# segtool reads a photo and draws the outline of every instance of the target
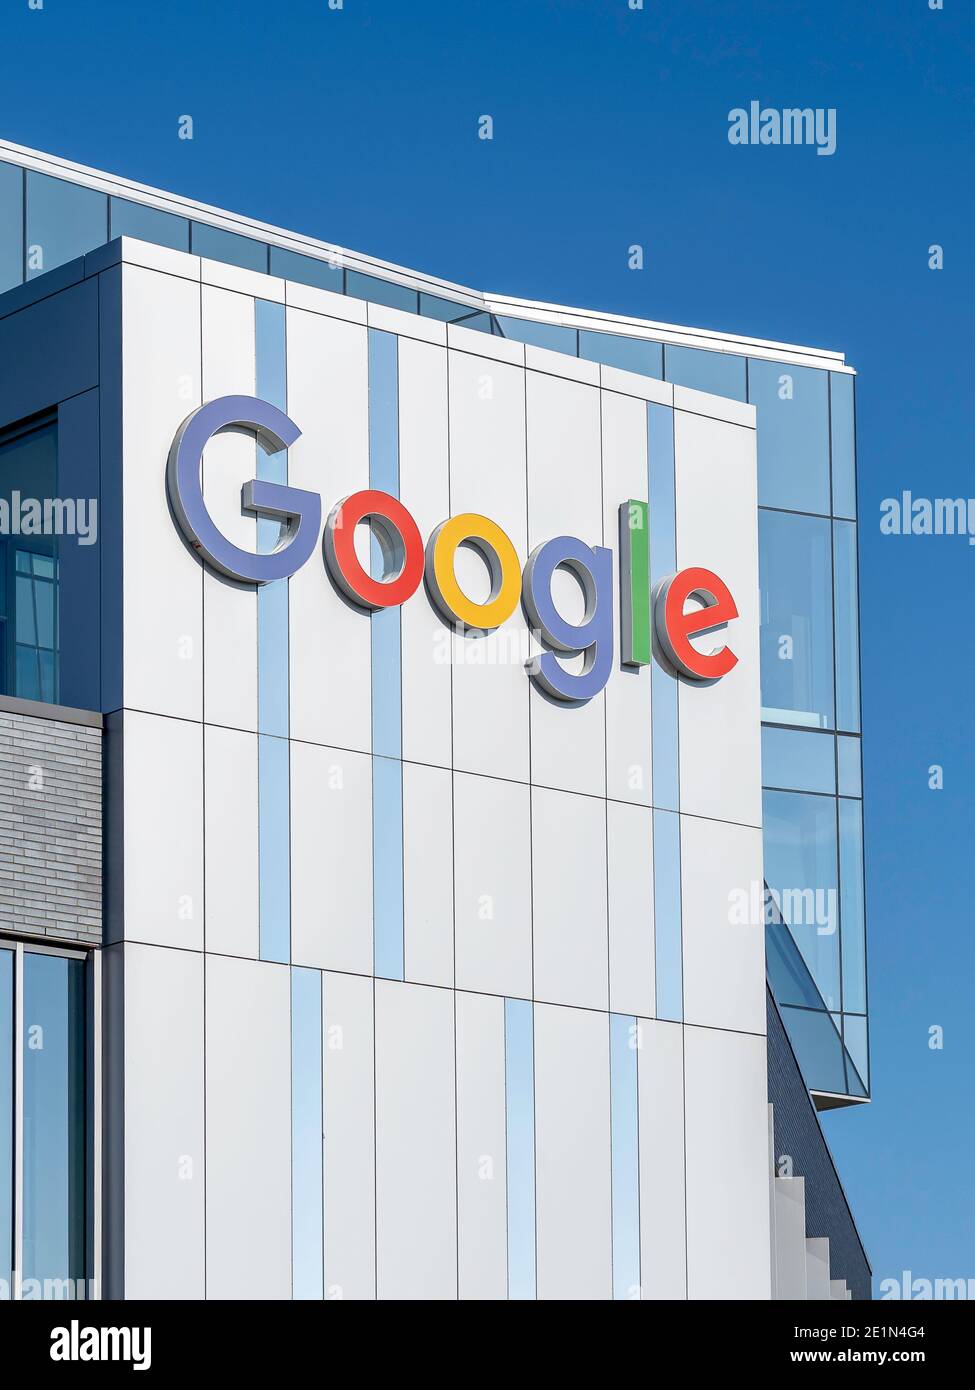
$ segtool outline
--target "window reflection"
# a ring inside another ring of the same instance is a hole
[[[19,167],[0,162],[0,293],[21,283],[23,279],[23,172]]]
[[[268,249],[266,245],[253,239],[199,222],[193,222],[191,248],[194,255],[256,271],[266,274],[268,266]]]
[[[26,951],[24,957],[23,1065],[24,1069],[23,1122],[23,1271],[25,1280],[81,1280],[85,1278],[86,1193],[86,1142],[85,961]]]
[[[579,357],[660,380],[663,375],[663,349],[660,343],[600,332],[579,330]]]
[[[840,973],[840,908],[838,884],[836,802],[832,797],[766,790],[763,795],[765,880],[828,1009],[838,1009],[841,1004]]]
[[[834,605],[836,629],[836,697],[837,727],[846,731],[859,732],[860,726],[858,603],[856,525],[850,522],[836,520],[833,524],[834,558]]]
[[[832,615],[830,521],[815,517],[759,510],[761,617],[761,671],[763,718],[771,722],[833,728],[833,619]]]
[[[27,171],[27,233],[26,264],[27,278],[31,279],[81,256],[106,242],[108,234],[108,200],[106,194],[32,171]]]
[[[412,313],[417,313],[418,292],[408,287],[383,280],[373,276],[349,270],[346,279],[346,293],[350,296]]]
[[[854,377],[845,373],[830,373],[830,400],[833,515],[856,519],[855,431],[854,414]]]
[[[288,280],[340,294],[344,293],[344,272],[341,266],[330,262],[326,259],[319,259],[299,254],[283,248],[270,246],[270,273]]]
[[[188,220],[165,211],[113,196],[110,200],[110,239],[126,236],[185,252],[189,252],[190,238],[190,229]]]
[[[842,799],[838,802],[839,824],[843,990],[843,1008],[856,1013],[866,1013],[864,882],[862,802]]]
[[[497,320],[503,335],[507,338],[530,345],[571,355],[577,355],[577,337],[576,330],[561,326],[508,316],[498,316]]]
[[[835,794],[834,737],[820,733],[769,727],[762,728],[762,781],[766,787],[831,794]]]
[[[22,698],[58,702],[58,660],[57,537],[53,535],[17,535],[11,527],[0,533],[0,691]],[[10,517],[15,504],[23,506],[26,501],[35,501],[43,507],[44,501],[56,497],[57,445],[56,426],[52,424],[17,435],[5,443],[0,435],[0,509]]]
[[[742,401],[746,400],[746,371],[744,358],[730,353],[681,347],[667,343],[664,349],[665,380],[693,389]]]
[[[748,359],[748,400],[757,407],[758,493],[760,505],[826,514],[830,511],[830,471],[828,383],[825,371],[758,359]]]

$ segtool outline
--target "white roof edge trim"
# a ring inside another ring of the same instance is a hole
[[[657,341],[669,341],[686,346],[707,346],[709,350],[739,353],[747,348],[747,355],[773,355],[778,358],[801,357],[831,370],[854,372],[845,362],[845,354],[839,351],[730,334],[715,330],[671,324],[580,308],[506,297],[487,292],[485,298],[488,308],[496,314],[529,319],[561,326],[599,331],[603,325],[627,336]]]
[[[854,370],[846,364],[843,353],[680,326],[482,292],[313,238],[133,181],[0,139],[0,157],[19,166],[56,177],[69,175],[77,183],[114,196],[130,197],[147,205],[246,236],[256,237],[278,247],[320,259],[338,257],[346,268],[380,277],[419,291],[458,300],[473,308],[567,326],[619,333],[716,351],[739,352],[854,374]]]

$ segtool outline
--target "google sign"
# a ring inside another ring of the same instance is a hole
[[[572,702],[588,700],[604,688],[612,669],[614,650],[612,551],[564,534],[536,546],[523,570],[511,540],[498,524],[474,512],[453,516],[434,528],[425,546],[414,518],[397,497],[369,488],[341,499],[324,522],[323,554],[331,580],[351,602],[367,611],[402,605],[425,581],[429,596],[445,620],[466,633],[483,633],[500,627],[521,604],[545,651],[528,663],[529,674],[551,697]],[[282,540],[273,552],[261,555],[235,546],[217,529],[204,504],[201,473],[203,450],[214,435],[227,430],[251,430],[269,453],[285,451],[302,433],[285,413],[268,403],[248,396],[224,396],[202,405],[184,421],[172,442],[166,480],[173,513],[186,539],[212,568],[236,580],[261,585],[291,576],[310,558],[321,530],[322,506],[319,494],[255,478],[242,487],[243,510],[282,521]],[[648,503],[629,499],[620,505],[621,661],[635,668],[649,663],[653,654],[652,626],[661,663],[693,682],[713,682],[731,671],[738,659],[726,644],[704,653],[691,642],[739,617],[734,598],[719,576],[702,567],[687,568],[650,585]],[[487,600],[475,603],[461,588],[455,573],[455,554],[461,545],[475,549],[487,566],[491,587]],[[582,622],[570,623],[560,614],[552,595],[553,576],[559,568],[573,573],[586,600]],[[382,552],[384,577],[376,579],[361,564],[354,540],[358,525],[368,525]],[[567,671],[556,654],[584,656],[581,671]]]

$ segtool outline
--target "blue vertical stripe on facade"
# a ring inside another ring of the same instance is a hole
[[[289,730],[289,657],[288,580],[283,580],[257,588],[259,845],[260,959],[286,962],[290,961],[290,811]],[[259,300],[255,301],[255,354],[256,396],[286,410],[286,330],[284,305]],[[287,452],[269,454],[257,446],[257,475],[264,480],[287,483]],[[279,522],[269,518],[258,518],[258,549],[265,553],[273,550],[279,539]]]
[[[399,606],[373,611],[371,618],[371,692],[372,700],[374,967],[376,975],[393,979],[404,979],[403,820],[401,709],[401,634]],[[372,329],[368,330],[369,411],[369,487],[399,497],[398,342],[394,334]],[[371,544],[372,572],[376,578],[382,574],[382,550],[374,537]]]
[[[655,941],[656,1018],[664,1020],[679,1022],[683,1017],[680,832],[680,818],[678,814],[654,809],[653,814],[653,860]]]
[[[534,1093],[533,1003],[525,1000],[505,998],[506,1191],[507,1198],[508,1299],[530,1300],[536,1298],[535,1122]]]
[[[374,919],[374,972],[377,977],[398,980],[404,979],[402,773],[402,763],[397,759],[372,756],[373,816],[373,897]]]
[[[677,569],[676,538],[676,496],[673,409],[652,403],[647,404],[651,585],[674,574]],[[652,799],[654,806],[676,811],[679,803],[678,683],[656,660],[651,665],[652,769]]]
[[[316,1300],[324,1297],[323,1205],[322,975],[316,969],[291,968],[292,1005],[292,1273],[294,1298]]]
[[[285,963],[290,960],[290,800],[289,745],[288,740],[261,734],[258,739],[259,915],[260,959]]]
[[[281,580],[258,588],[258,726],[261,733],[288,737],[288,580]],[[283,410],[287,410],[285,318],[284,305],[259,300],[255,302],[256,395]],[[267,481],[287,483],[287,451],[271,454],[257,446],[257,477]],[[260,517],[257,522],[258,550],[267,554],[277,546],[281,525],[273,518]]]
[[[633,1299],[639,1297],[640,1274],[638,1103],[637,1049],[639,1040],[638,1025],[635,1017],[610,1013],[612,1200],[613,1299]]]

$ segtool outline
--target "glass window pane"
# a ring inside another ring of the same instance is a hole
[[[27,279],[32,278],[68,262],[105,243],[108,236],[107,196],[94,190],[70,183],[33,171],[27,171]]]
[[[844,1029],[844,1042],[851,1061],[854,1065],[865,1087],[869,1090],[869,1066],[867,1028],[867,1018],[863,1016],[846,1014],[843,1019]]]
[[[36,647],[17,645],[14,651],[14,693],[18,698],[40,700],[41,696],[40,674],[38,664],[38,653]]]
[[[26,952],[24,959],[24,1009],[23,1032],[24,1066],[23,1124],[24,1277],[42,1280],[84,1279],[85,1269],[86,1114],[85,961]]]
[[[830,373],[832,477],[833,515],[855,519],[857,514],[856,507],[854,376],[843,373]]]
[[[344,292],[344,272],[341,265],[334,265],[327,260],[304,255],[271,245],[270,250],[270,273],[288,280],[341,294]]]
[[[577,352],[577,337],[576,330],[556,325],[506,316],[498,316],[497,321],[505,337],[515,341],[575,356]]]
[[[827,519],[759,510],[761,617],[761,670],[763,718],[771,722],[803,725],[815,728],[833,728],[833,627],[831,581],[830,523]]]
[[[844,521],[833,522],[834,544],[834,577],[836,637],[836,698],[837,728],[858,733],[860,725],[857,552],[856,524]]]
[[[465,317],[455,321],[456,326],[489,334],[493,334],[493,324],[491,315],[485,312],[473,312]]]
[[[758,494],[760,505],[826,514],[830,511],[828,378],[824,371],[750,358],[748,364],[748,400],[757,407]]]
[[[192,222],[192,253],[198,256],[266,273],[268,264],[268,247],[263,243],[210,225]]]
[[[33,646],[37,646],[37,635],[34,612],[33,582],[29,576],[18,575],[16,579],[16,641]]]
[[[782,922],[772,899],[767,894],[763,905],[766,921],[765,937],[767,977],[778,1005],[793,1004],[825,1011],[825,1007],[816,985],[788,927]]]
[[[0,292],[20,284],[23,278],[23,172],[19,167],[0,162]]]
[[[463,304],[436,296],[421,292],[419,296],[419,311],[421,315],[445,322],[456,322],[478,312],[473,306]]]
[[[789,729],[762,727],[762,765],[763,785],[774,788],[830,794],[835,794],[834,738],[830,735]]]
[[[355,271],[347,271],[346,293],[350,296],[413,313],[418,313],[418,293],[408,287]]]
[[[862,797],[861,750],[859,738],[839,736],[837,740],[839,789],[840,794],[844,796]]]
[[[24,538],[0,534],[0,616],[6,621],[0,622],[0,689],[5,693],[33,699],[43,698],[37,655],[38,644],[48,649],[52,691],[57,686],[57,592],[54,577],[57,538],[53,535]],[[0,500],[10,516],[15,494],[41,503],[57,495],[57,429],[52,424],[0,443]],[[51,579],[40,577],[46,567]]]
[[[787,1007],[782,1007],[780,1013],[807,1086],[813,1090],[842,1094],[847,1093],[847,1085],[842,1041],[831,1016],[826,1012]]]
[[[843,1008],[855,1012],[866,1012],[864,883],[862,802],[842,799],[839,804],[840,868],[840,921],[842,942],[843,992]]]
[[[13,1084],[14,1050],[13,977],[14,952],[0,947],[0,1280],[10,1287],[13,1263]]]
[[[729,353],[688,348],[665,344],[665,380],[689,388],[742,401],[746,400],[746,377],[745,358]]]
[[[611,334],[579,330],[579,357],[661,380],[663,374],[663,349],[660,343]]]
[[[48,703],[57,703],[56,668],[55,653],[49,650],[39,649],[37,653],[40,691],[39,698]]]
[[[190,246],[189,220],[167,212],[113,196],[110,200],[111,230],[111,239],[126,236],[188,253]]]
[[[837,1010],[841,1005],[836,801],[830,797],[767,790],[763,795],[763,840],[766,882],[828,1008]]]

